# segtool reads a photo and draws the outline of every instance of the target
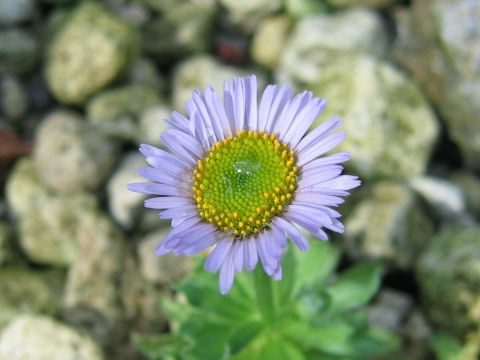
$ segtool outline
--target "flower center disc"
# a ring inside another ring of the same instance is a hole
[[[297,173],[298,169],[295,165],[294,152],[277,140],[274,134],[267,134],[250,130],[238,133],[236,137],[230,137],[212,146],[208,155],[197,163],[197,167],[194,171],[194,179],[193,194],[200,216],[208,222],[214,224],[220,229],[238,236],[250,236],[257,233],[263,228],[269,225],[272,217],[283,212],[286,206],[291,202],[293,194],[297,186]]]

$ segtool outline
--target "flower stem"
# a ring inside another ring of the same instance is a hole
[[[259,311],[265,321],[269,321],[273,319],[275,314],[275,309],[273,297],[272,286],[272,280],[263,270],[259,265],[253,272],[254,284],[256,295],[256,300]]]

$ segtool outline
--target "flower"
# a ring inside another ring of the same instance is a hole
[[[342,175],[343,168],[340,164],[349,159],[349,153],[343,152],[321,157],[341,143],[346,135],[342,131],[331,133],[343,123],[334,116],[311,131],[306,132],[328,104],[325,99],[315,98],[311,92],[305,91],[292,98],[290,89],[286,86],[267,85],[258,105],[257,96],[257,81],[255,75],[224,82],[224,100],[208,85],[203,93],[194,89],[192,97],[186,104],[187,118],[175,111],[167,122],[171,128],[161,135],[162,142],[170,152],[143,143],[140,148],[150,166],[138,168],[138,174],[153,182],[129,184],[129,190],[157,196],[145,200],[145,207],[162,210],[159,218],[171,220],[172,229],[156,249],[156,254],[193,255],[215,245],[205,263],[205,270],[213,272],[220,270],[219,287],[222,294],[228,293],[233,283],[235,273],[246,269],[253,270],[260,261],[266,273],[277,280],[282,278],[281,258],[287,245],[287,237],[302,251],[308,250],[309,244],[297,225],[323,240],[327,240],[326,229],[341,233],[345,229],[339,219],[341,214],[332,208],[342,203],[349,190],[361,184],[356,176]]]

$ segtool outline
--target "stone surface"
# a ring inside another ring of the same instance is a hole
[[[104,358],[100,350],[93,340],[79,333],[74,329],[47,317],[42,316],[24,315],[15,319],[2,333],[0,339],[0,360],[102,360]]]
[[[409,183],[412,189],[424,199],[428,203],[432,213],[439,217],[445,223],[455,223],[464,225],[471,224],[474,222],[466,212],[466,200],[464,194],[461,189],[453,183],[447,180],[430,176],[423,176],[411,179]]]
[[[145,143],[160,147],[163,145],[160,139],[160,135],[169,128],[168,124],[165,120],[170,118],[172,112],[169,106],[165,105],[158,105],[144,110],[140,116],[138,136],[136,140],[138,144],[139,143]]]
[[[198,55],[189,58],[179,64],[174,73],[173,80],[173,93],[172,98],[173,106],[176,111],[182,112],[185,106],[185,102],[191,97],[193,89],[197,88],[203,92],[204,88],[208,85],[212,86],[219,94],[223,94],[223,82],[237,77],[250,76],[250,72],[229,66],[223,65],[209,55]],[[259,89],[262,89],[262,79],[260,79]]]
[[[260,64],[272,69],[276,68],[278,66],[279,60],[284,49],[291,26],[291,20],[286,16],[281,15],[273,17],[267,18],[260,23],[255,31],[251,47],[251,53],[254,60]]]
[[[11,241],[11,229],[10,224],[5,221],[0,220],[0,266],[4,264],[10,260],[13,256],[11,246],[12,246]]]
[[[33,262],[58,266],[66,266],[73,262],[78,256],[78,246],[77,233],[79,221],[87,214],[97,207],[96,198],[91,194],[79,192],[58,195],[43,185],[36,171],[32,159],[24,158],[16,166],[8,180],[7,187],[7,199],[11,209],[18,221],[19,241],[24,252]]]
[[[58,100],[67,104],[81,104],[91,95],[110,83],[129,67],[137,53],[138,39],[137,35],[132,28],[112,14],[102,4],[92,1],[81,2],[58,32],[49,48],[46,66],[46,76],[49,87]]]
[[[227,9],[230,20],[235,23],[239,24],[248,31],[252,31],[261,19],[275,12],[281,8],[282,4],[282,0],[246,0],[242,1],[232,0],[219,0],[219,2],[223,7]]]
[[[331,115],[337,115],[346,122],[341,128],[348,134],[346,139],[336,150],[351,152],[352,156],[348,164],[363,178],[382,177],[396,179],[413,177],[424,172],[438,134],[438,124],[433,112],[416,85],[395,68],[385,62],[366,56],[357,56],[342,59],[324,68],[322,78],[314,87],[315,96],[328,98],[329,104],[320,121]]]
[[[313,84],[321,80],[331,64],[334,58],[336,63],[340,58],[349,58],[354,54],[367,54],[372,56],[383,57],[388,49],[388,39],[386,29],[380,16],[373,11],[359,8],[349,10],[335,14],[322,14],[306,17],[297,22],[290,36],[281,59],[281,70],[289,74],[294,79],[309,84]]]
[[[109,207],[110,212],[117,223],[130,230],[138,218],[139,211],[143,205],[143,202],[146,197],[142,194],[126,190],[127,184],[135,182],[142,182],[146,180],[136,173],[138,168],[147,165],[142,154],[136,151],[126,154],[110,179],[107,184],[107,188]]]
[[[376,295],[374,303],[367,308],[367,313],[369,324],[375,328],[381,328],[390,332],[399,333],[403,324],[403,322],[412,308],[413,304],[413,299],[407,294],[394,290],[386,288]]]
[[[177,1],[173,6],[167,6],[163,12],[163,16],[151,22],[146,28],[144,36],[145,49],[150,53],[155,54],[157,59],[163,63],[167,63],[189,53],[204,52],[209,50],[212,44],[214,24],[217,5],[215,1]]]
[[[343,244],[348,254],[355,259],[376,259],[389,261],[390,266],[394,265],[404,268],[410,267],[415,261],[420,252],[428,243],[433,233],[433,227],[431,222],[422,211],[413,194],[406,186],[388,182],[380,182],[370,187],[370,191],[362,201],[358,202],[346,219],[345,224],[346,229]]]
[[[166,80],[159,72],[155,64],[150,58],[142,57],[139,58],[133,63],[127,76],[128,77],[127,82],[133,84],[145,85],[150,87],[158,91],[159,93],[165,89],[166,85]]]
[[[116,146],[96,129],[84,121],[78,114],[64,110],[57,110],[46,117],[37,129],[34,159],[36,168],[43,181],[56,190],[65,192],[86,189],[93,189],[100,185],[110,171],[116,159]]]
[[[480,322],[480,227],[470,228],[453,228],[444,231],[433,238],[428,247],[419,260],[416,270],[425,311],[434,325],[446,332],[460,337],[464,335],[470,330],[479,329]]]
[[[369,6],[378,8],[382,8],[390,6],[394,4],[400,0],[327,0],[327,3],[332,6],[338,7],[363,6]]]
[[[465,172],[457,172],[451,175],[452,182],[458,186],[463,192],[465,196],[466,201],[466,205],[469,212],[473,214],[480,219],[480,178],[471,173]]]
[[[449,135],[458,144],[467,163],[473,168],[480,169],[480,123],[477,118],[480,111],[480,26],[480,3],[476,0],[435,0],[429,1],[415,0],[410,12],[399,11],[396,18],[398,35],[394,54],[397,61],[408,70],[423,87],[431,100],[436,104],[446,123]]]
[[[177,256],[170,254],[163,256],[159,256],[155,255],[155,249],[164,238],[169,231],[171,227],[166,227],[149,234],[140,241],[137,248],[140,264],[140,271],[144,278],[152,282],[162,284],[172,284],[181,279],[194,264],[191,258],[183,256]]]
[[[35,0],[0,0],[0,25],[9,25],[23,22],[30,19],[34,13],[35,7]]]
[[[4,73],[18,75],[26,73],[30,71],[36,63],[38,56],[38,45],[37,41],[33,35],[23,30],[14,28],[7,29],[0,29],[0,74]]]
[[[0,298],[0,329],[5,326],[16,317],[23,314],[41,314],[54,315],[58,313],[62,288],[63,274],[59,272],[46,271],[40,270],[30,270],[12,267],[10,268],[3,268],[0,272],[0,292],[2,295]]]
[[[156,89],[146,85],[130,85],[120,88],[104,91],[94,96],[87,104],[87,115],[89,122],[93,124],[105,134],[111,137],[128,140],[136,140],[138,136],[138,120],[142,112],[150,108],[163,103],[158,91]]]
[[[4,76],[0,76],[0,114],[2,114],[12,122],[16,122],[22,119],[25,115],[28,109],[28,98],[25,89],[20,81],[15,77],[6,75]]]

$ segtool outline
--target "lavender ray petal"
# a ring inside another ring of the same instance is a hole
[[[272,223],[274,226],[278,226],[278,228],[288,235],[288,236],[297,247],[301,251],[306,251],[310,248],[308,242],[303,235],[299,229],[290,222],[280,217],[276,217]]]
[[[347,175],[341,175],[333,179],[326,181],[316,185],[312,190],[320,189],[325,188],[323,189],[342,190],[349,190],[357,187],[361,185],[361,181],[359,180],[357,176]]]
[[[284,112],[282,114],[277,120],[274,126],[273,130],[284,143],[285,141],[285,137],[290,127],[297,128],[296,120],[296,116],[302,107],[303,108],[310,101],[313,95],[310,91],[305,91],[296,95],[286,107]]]
[[[258,103],[257,94],[257,79],[255,75],[252,75],[245,80],[245,90],[246,112],[246,122],[247,128],[257,132],[258,117],[257,110]]]
[[[186,245],[182,247],[177,250],[177,249],[174,250],[174,254],[179,255],[191,256],[199,253],[205,250],[216,243],[217,239],[213,236],[204,236],[196,241],[195,243]]]
[[[180,240],[179,238],[173,238],[169,240],[164,240],[156,247],[155,252],[156,256],[161,256],[165,255],[169,253],[179,244]]]
[[[186,117],[179,113],[175,111],[173,113],[172,111],[171,117],[173,121],[175,124],[176,128],[184,132],[187,132],[189,128],[189,121]]]
[[[178,197],[171,196],[167,197],[156,197],[145,200],[145,207],[149,208],[158,209],[166,209],[176,207],[184,206],[192,204],[192,200],[188,198],[184,197]]]
[[[337,128],[344,122],[336,116],[326,120],[326,121],[318,126],[314,129],[298,142],[297,146],[294,148],[295,152],[299,153],[306,149],[310,148],[320,140]]]
[[[224,261],[220,270],[219,283],[219,288],[222,295],[224,295],[229,292],[233,284],[235,274],[234,272],[234,268],[231,250],[228,255]]]
[[[172,219],[176,217],[182,217],[192,215],[198,215],[198,210],[196,206],[192,204],[193,205],[189,205],[178,207],[172,208],[165,210],[160,213],[160,218],[163,219]]]
[[[298,158],[297,166],[302,166],[312,160],[313,160],[336,147],[344,141],[346,135],[344,131],[340,131],[329,135],[307,149],[298,153],[299,160]]]
[[[236,241],[234,245],[231,249],[233,253],[232,257],[233,259],[235,272],[242,272],[243,269],[244,259],[243,255],[244,241],[240,240],[241,241]]]
[[[287,240],[284,232],[276,225],[272,223],[271,227],[272,231],[272,236],[273,238],[280,248],[286,248],[287,246]]]
[[[206,101],[210,106],[211,111],[216,117],[222,133],[222,138],[217,134],[217,138],[221,139],[226,138],[233,135],[225,108],[223,103],[220,97],[216,92],[211,86],[207,86],[205,90],[205,95]]]
[[[311,170],[303,172],[299,181],[298,182],[298,189],[301,190],[305,189],[312,188],[317,184],[330,180],[339,176],[343,171],[343,167],[339,165],[328,165],[321,168],[315,168]]]
[[[318,227],[317,224],[313,223],[308,219],[294,212],[290,213],[285,213],[284,215],[286,219],[291,221],[292,222],[297,224],[304,228],[316,237],[323,240],[327,240],[329,238],[328,237],[325,232]]]
[[[266,131],[266,127],[268,119],[268,116],[271,105],[274,98],[278,92],[278,86],[274,85],[268,85],[265,89],[262,95],[259,107],[258,114],[258,122],[257,127],[258,131]]]
[[[282,114],[286,110],[291,98],[291,90],[288,86],[284,85],[279,90],[272,102],[271,106],[269,110],[268,117],[265,127],[265,132],[271,133],[274,127],[276,121]]]
[[[316,159],[303,166],[302,169],[304,171],[312,169],[318,167],[329,165],[334,165],[342,163],[347,161],[350,159],[351,153],[347,152],[341,152],[332,155]]]
[[[256,243],[254,239],[250,238],[246,240],[243,240],[247,243],[244,246],[244,262],[245,266],[248,270],[252,270],[255,268],[258,261],[258,257]]]
[[[277,268],[274,271],[272,275],[271,275],[274,280],[278,281],[282,279],[282,275],[283,275],[282,271],[282,267],[281,267],[280,263],[279,263]]]
[[[215,248],[209,255],[204,265],[205,270],[214,273],[218,271],[223,263],[225,259],[227,254],[233,243],[233,238],[228,238],[218,242]]]
[[[179,190],[176,186],[164,184],[153,183],[147,182],[142,183],[132,183],[127,185],[127,189],[131,191],[136,192],[147,194],[159,195],[168,196],[185,196]]]
[[[144,166],[137,169],[137,173],[141,176],[149,180],[154,181],[160,183],[172,185],[176,185],[178,181],[177,181],[175,177],[168,173],[164,171],[162,171],[158,169],[147,166]]]

